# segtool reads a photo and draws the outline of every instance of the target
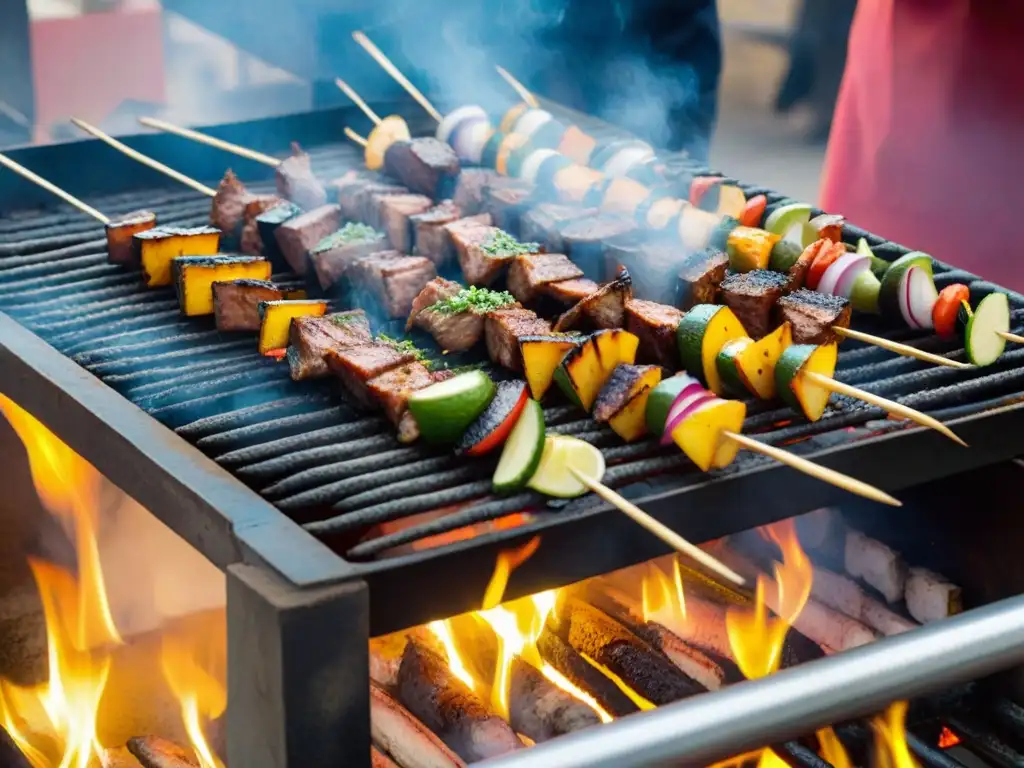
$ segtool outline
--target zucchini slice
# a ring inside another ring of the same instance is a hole
[[[727,342],[747,336],[746,330],[730,308],[720,305],[702,304],[695,306],[683,316],[677,330],[677,342],[682,363],[687,372],[701,380],[715,394],[723,394],[723,384],[717,368],[717,355]]]
[[[967,315],[964,330],[965,351],[970,362],[977,366],[985,366],[993,364],[1002,355],[1007,341],[998,333],[1010,331],[1010,309],[1007,294],[993,293],[984,297],[972,313],[965,301],[961,312]]]
[[[545,443],[545,426],[542,408],[537,401],[532,399],[527,401],[523,410],[505,443],[496,469],[492,479],[492,486],[495,492],[505,494],[523,488],[536,471],[544,451]]]
[[[803,373],[814,372],[832,379],[836,367],[838,352],[836,343],[817,346],[811,345],[794,345],[782,352],[775,369],[777,391],[782,399],[790,406],[802,412],[809,421],[818,421],[823,415],[831,394],[829,390],[807,380]]]

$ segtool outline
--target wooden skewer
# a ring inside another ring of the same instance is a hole
[[[621,511],[672,548],[698,562],[738,586],[744,586],[747,582],[742,576],[662,523],[604,484],[589,477],[570,466],[569,471],[585,486],[607,502]]]
[[[186,138],[233,153],[239,156],[273,167],[279,166],[282,161],[266,154],[237,145],[193,130],[177,126],[162,120],[146,117],[142,117],[137,120],[142,125]]]
[[[383,122],[379,116],[347,83],[340,78],[336,78],[335,83],[355,105],[372,121],[376,124]]]
[[[413,99],[439,123],[444,119],[441,114],[427,99],[398,69],[383,52],[376,47],[362,31],[355,31],[352,38],[389,74],[405,89]]]
[[[899,343],[880,337],[847,328],[833,327],[833,331],[838,335],[880,347],[904,356],[911,357],[930,363],[961,369],[968,369],[974,367],[969,364],[957,361],[921,350],[909,345]]]
[[[1004,339],[1013,343],[1024,344],[1024,336],[1019,335],[1004,331],[997,331],[997,336],[998,335]]]
[[[205,195],[213,198],[216,194],[216,190],[193,179],[141,153],[86,122],[76,118],[71,118],[71,122],[79,128],[140,163],[168,176]]]
[[[861,481],[815,463],[804,458],[738,433],[725,432],[724,436],[736,442],[745,449],[765,455],[808,475],[865,498],[896,507],[902,506],[902,502],[877,488]]]
[[[532,108],[539,108],[539,103],[535,96],[519,81],[501,66],[496,66],[497,72],[519,95],[526,104]]]
[[[4,155],[0,153],[0,165],[4,166],[26,179],[59,197],[66,202],[104,224],[108,224],[110,219],[102,213],[60,188]]]
[[[930,416],[891,400],[860,389],[815,372],[807,372],[799,374],[812,382],[832,392],[854,398],[883,409],[895,415],[912,421],[920,425],[937,431],[962,446],[967,447],[966,443],[949,428],[941,422]]]
[[[367,147],[367,139],[366,139],[358,134],[352,129],[347,126],[344,129],[344,133],[349,139],[363,147]]]

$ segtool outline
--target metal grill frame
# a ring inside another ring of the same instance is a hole
[[[486,538],[370,563],[349,563],[182,439],[9,317],[0,312],[0,388],[227,574],[230,670],[229,759],[238,766],[367,765],[368,724],[368,637],[476,608],[498,551],[543,532],[540,551],[513,575],[506,595],[514,597],[574,582],[666,554],[666,547],[604,504],[577,507]],[[892,492],[1024,454],[1024,404],[1018,402],[949,422],[972,447],[967,451],[924,429],[901,430],[805,454],[824,465],[854,475]],[[675,490],[636,497],[637,503],[693,541],[704,541],[842,501],[846,494],[770,461],[754,461],[737,472]],[[163,178],[92,140],[12,151],[10,156],[68,189],[102,194],[168,186]],[[349,109],[214,127],[208,133],[265,151],[280,150],[283,135],[310,146],[336,140],[341,126],[353,121]],[[148,135],[128,138],[127,143],[199,179],[218,178],[226,163],[223,152],[187,145],[175,137]],[[9,174],[0,174],[0,210],[52,202],[44,194]],[[267,178],[269,168],[234,157],[230,162],[244,179]]]

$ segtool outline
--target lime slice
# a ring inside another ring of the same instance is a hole
[[[570,466],[585,476],[599,482],[605,473],[605,461],[602,453],[592,445],[576,438],[558,435],[551,435],[546,438],[543,454],[538,468],[526,485],[532,489],[550,496],[561,498],[574,498],[587,493],[589,489],[580,482],[570,470]]]

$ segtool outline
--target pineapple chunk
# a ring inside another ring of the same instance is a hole
[[[751,393],[762,399],[770,400],[776,396],[775,367],[782,354],[792,343],[791,326],[787,321],[774,331],[756,342],[751,343],[738,354],[736,361],[738,374]]]
[[[524,364],[524,373],[533,399],[540,401],[551,385],[556,369],[568,353],[582,342],[580,337],[557,335],[539,335],[519,337],[519,344]]]
[[[631,333],[620,329],[599,330],[593,334],[592,339],[596,346],[601,365],[605,373],[606,378],[611,375],[617,366],[621,364],[633,364],[635,360],[639,342],[638,337]]]
[[[645,386],[627,403],[625,407],[612,417],[608,422],[613,431],[626,442],[633,442],[643,437],[647,430],[645,418],[646,404],[652,388]]]
[[[703,471],[725,467],[733,461],[740,447],[736,442],[725,437],[724,432],[740,433],[746,413],[746,405],[741,401],[715,399],[699,408],[673,430],[672,437],[677,446]]]
[[[188,255],[207,256],[218,254],[220,231],[212,227],[183,228],[164,226],[133,234],[133,249],[135,260],[142,268],[144,281],[148,287],[160,287],[172,285],[171,263],[177,257]]]
[[[213,282],[226,282],[238,279],[269,280],[271,273],[271,263],[260,257],[219,255],[217,256],[190,256],[178,257],[173,260],[172,271],[182,313],[188,316],[200,316],[214,314]]]
[[[295,317],[314,316],[323,316],[326,312],[328,302],[312,300],[278,300],[280,301],[260,302],[259,309],[261,323],[259,335],[259,353],[264,355],[288,346],[291,322]]]

